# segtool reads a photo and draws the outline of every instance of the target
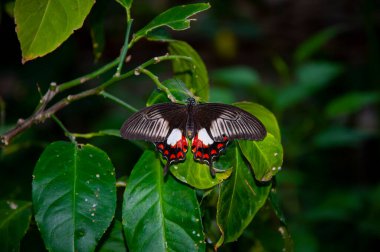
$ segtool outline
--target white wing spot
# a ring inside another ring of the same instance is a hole
[[[202,141],[204,145],[210,145],[214,143],[214,142],[208,134],[205,128],[202,128],[202,129],[198,131],[198,139]]]
[[[168,137],[167,142],[168,145],[173,146],[180,140],[182,139],[182,133],[179,129],[175,128],[175,130],[174,128]]]

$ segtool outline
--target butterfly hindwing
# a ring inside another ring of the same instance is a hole
[[[170,164],[179,162],[185,160],[188,147],[188,143],[186,137],[185,137],[180,129],[174,128],[169,135],[166,141],[160,142],[156,142],[155,145],[157,150],[162,154],[163,158],[167,160],[167,162],[164,169],[164,173],[166,173]]]

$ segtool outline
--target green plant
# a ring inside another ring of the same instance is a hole
[[[170,174],[164,177],[162,171],[163,165],[158,154],[152,150],[152,146],[134,142],[145,150],[126,180],[123,176],[116,181],[115,169],[110,159],[104,151],[90,144],[84,144],[82,140],[97,136],[120,137],[118,129],[108,129],[82,134],[70,132],[55,113],[77,101],[93,96],[101,96],[130,111],[137,111],[134,107],[106,91],[120,81],[133,76],[147,75],[157,87],[146,101],[147,106],[162,102],[175,102],[184,103],[188,97],[195,97],[200,102],[208,102],[209,90],[207,69],[198,53],[187,42],[170,39],[157,34],[158,30],[166,26],[174,30],[189,29],[192,16],[211,7],[206,3],[201,3],[174,7],[160,14],[130,37],[133,20],[131,14],[132,1],[118,1],[126,10],[126,34],[120,57],[90,73],[76,79],[59,84],[51,83],[49,89],[43,94],[33,114],[26,119],[19,119],[17,124],[1,136],[1,141],[5,148],[11,147],[13,138],[35,124],[43,122],[47,119],[53,119],[63,131],[70,141],[58,141],[50,143],[42,153],[34,169],[32,188],[32,202],[8,200],[1,202],[0,216],[1,247],[11,250],[18,248],[20,241],[27,230],[33,214],[47,249],[53,251],[70,251],[117,250],[146,251],[150,249],[157,251],[205,251],[207,246],[218,248],[239,238],[261,208],[280,217],[279,225],[285,249],[291,250],[291,242],[275,199],[276,194],[272,179],[281,168],[283,157],[280,132],[276,119],[272,113],[262,106],[251,102],[239,102],[234,104],[258,117],[266,127],[268,133],[266,138],[261,142],[237,141],[229,146],[226,154],[220,157],[214,166],[223,171],[212,178],[206,165],[194,162],[189,151],[186,162],[170,167]],[[93,5],[94,1],[82,1],[78,6],[76,1],[44,2],[16,0],[14,12],[24,62],[43,56],[59,47],[75,29],[80,28]],[[142,37],[155,42],[167,42],[169,54],[154,57],[126,71],[122,70],[128,53]],[[162,82],[149,68],[164,61],[172,61],[173,77]],[[84,85],[100,76],[105,76],[106,80],[94,87]],[[123,195],[120,206],[117,203],[117,191],[124,191]],[[111,71],[115,72],[110,78],[105,75]],[[93,36],[94,44],[98,44],[97,36]],[[259,235],[252,240],[260,240]],[[79,86],[83,91],[76,91]]]

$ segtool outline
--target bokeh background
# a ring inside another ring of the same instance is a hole
[[[379,170],[380,144],[379,140],[380,62],[380,2],[373,0],[317,0],[313,1],[295,0],[226,0],[211,2],[212,8],[196,17],[189,31],[170,33],[174,38],[186,41],[194,47],[204,60],[209,72],[211,91],[210,101],[229,103],[244,100],[257,102],[267,107],[276,115],[281,128],[285,157],[282,171],[276,176],[276,185],[282,209],[297,251],[378,251],[380,239],[380,195]],[[112,1],[98,0],[83,28],[77,31],[59,49],[43,58],[22,65],[19,45],[12,16],[12,1],[1,1],[0,38],[0,133],[14,125],[19,117],[24,118],[32,113],[40,97],[37,86],[44,92],[51,81],[59,83],[78,77],[117,57],[124,39],[125,29],[125,16],[122,8]],[[28,130],[14,140],[10,146],[1,150],[0,163],[0,199],[31,199],[31,174],[40,153],[49,142],[66,138],[60,128],[50,120]],[[57,114],[70,131],[83,133],[119,127],[130,112],[98,97],[93,97],[68,106]],[[107,137],[87,140],[107,151],[121,176],[127,176],[142,150],[117,138]],[[136,76],[112,87],[109,91],[137,108],[141,108],[154,87],[148,77]],[[135,1],[132,11],[134,32],[159,13],[180,3],[172,0]],[[128,67],[132,67],[152,57],[166,54],[166,44],[141,41],[129,53],[132,57]],[[225,249],[245,251],[276,251],[267,247],[245,243],[252,234],[271,240],[270,233],[261,233],[254,224],[243,236],[240,245],[236,244]],[[100,58],[95,60],[91,38],[91,31],[95,24],[105,29],[104,47]],[[44,249],[37,231],[32,228],[24,239],[21,248],[26,248],[31,243],[37,252]],[[169,63],[155,65],[152,70],[164,80],[171,76]],[[100,84],[105,79],[99,78],[89,85]],[[106,16],[105,23],[100,22],[99,14]],[[183,4],[196,1],[179,1]]]

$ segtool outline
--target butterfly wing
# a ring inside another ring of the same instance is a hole
[[[237,107],[225,104],[211,103],[202,104],[196,105],[193,110],[193,117],[196,131],[196,135],[192,141],[192,150],[195,159],[203,163],[207,163],[210,167],[210,171],[213,177],[215,175],[215,171],[212,167],[212,163],[215,158],[218,157],[225,148],[229,140],[237,139],[256,140],[262,140],[266,135],[266,130],[262,123],[254,116],[247,112]]]
[[[164,168],[164,173],[166,173],[170,164],[184,160],[187,152],[187,140],[184,135],[187,117],[187,110],[185,105],[183,105],[172,103],[164,103],[162,104],[157,104],[143,109],[134,114],[125,121],[120,131],[122,137],[131,140],[141,140],[150,141],[154,143],[157,149],[167,161],[167,162]]]
[[[237,107],[231,105],[215,103],[206,103],[195,106],[194,111],[194,122],[196,123],[195,127],[199,130],[205,128],[213,140],[217,142],[223,141],[226,136],[230,140],[236,139],[255,140],[262,140],[266,135],[266,130],[263,124],[253,115]]]
[[[154,142],[160,142],[165,141],[171,131],[175,128],[183,130],[185,126],[187,117],[186,110],[186,106],[180,104],[170,103],[162,103],[147,107],[135,113],[125,121],[120,131],[122,137],[131,140],[142,140]]]

